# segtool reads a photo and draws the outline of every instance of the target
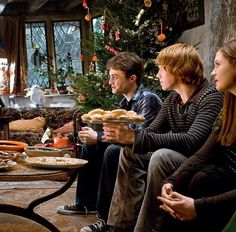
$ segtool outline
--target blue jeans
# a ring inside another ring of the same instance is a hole
[[[144,154],[135,154],[127,147],[121,149],[117,178],[110,208],[108,220],[108,224],[113,226],[122,228],[128,231],[142,232],[146,231],[151,232],[156,225],[156,218],[158,214],[159,207],[156,198],[161,192],[162,181],[167,177],[173,173],[186,158],[185,156],[175,151],[168,149],[160,149],[153,153],[151,152]]]

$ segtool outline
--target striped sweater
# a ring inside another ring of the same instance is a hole
[[[132,150],[136,153],[145,153],[149,151],[155,151],[161,148],[167,148],[178,151],[187,156],[191,156],[194,152],[200,148],[211,132],[213,124],[222,107],[223,101],[223,94],[217,91],[214,86],[210,86],[206,81],[200,89],[196,92],[191,97],[184,105],[180,104],[180,95],[175,91],[169,94],[158,114],[150,126],[143,130],[135,130],[135,142]]]

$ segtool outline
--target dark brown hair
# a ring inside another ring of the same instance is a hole
[[[128,78],[133,75],[137,76],[136,77],[136,81],[137,85],[140,85],[141,81],[142,81],[144,69],[142,60],[141,59],[137,54],[130,52],[122,52],[108,60],[106,67],[109,70],[111,68],[118,70],[122,70],[125,73],[126,77],[127,78]]]

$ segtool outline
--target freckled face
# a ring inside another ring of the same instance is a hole
[[[111,68],[109,71],[109,83],[111,87],[113,95],[114,94],[125,94],[129,92],[131,83],[131,79],[130,78],[126,78],[125,73],[121,70],[116,70]]]
[[[178,78],[177,78],[163,67],[162,65],[158,65],[159,70],[157,74],[156,73],[156,77],[159,79],[162,89],[165,90],[175,90],[177,85],[179,81],[178,82]]]
[[[235,91],[236,87],[236,69],[235,65],[231,64],[223,55],[221,51],[218,51],[216,54],[214,62],[214,69],[211,73],[215,81],[216,89],[219,91],[226,91],[231,92]]]

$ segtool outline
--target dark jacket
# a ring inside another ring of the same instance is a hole
[[[131,125],[130,126],[134,128],[143,128],[148,126],[154,119],[158,113],[161,108],[162,104],[161,100],[157,95],[146,88],[141,84],[137,89],[135,93],[129,102],[125,97],[120,101],[118,108],[120,108],[124,109],[128,111],[130,110],[134,111],[138,114],[144,116],[145,120],[143,124]],[[98,140],[101,140],[103,133],[104,132],[100,131],[98,133]]]

